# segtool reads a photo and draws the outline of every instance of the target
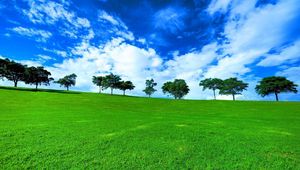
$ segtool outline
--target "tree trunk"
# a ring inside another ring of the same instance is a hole
[[[276,100],[277,101],[279,101],[278,94],[279,93],[275,92]]]
[[[99,86],[99,93],[101,93],[101,86]]]
[[[233,98],[233,101],[235,101],[235,94],[232,94]]]
[[[113,95],[113,88],[111,88],[111,95]]]
[[[38,83],[36,83],[35,91],[36,90],[37,92],[38,87]]]
[[[150,98],[150,94],[149,93],[148,98]]]
[[[123,96],[125,96],[125,90],[123,90]]]
[[[214,100],[216,100],[215,90],[213,88]]]
[[[67,86],[67,91],[69,91],[69,86]]]
[[[14,83],[14,87],[17,87],[18,80],[17,82],[15,79]]]

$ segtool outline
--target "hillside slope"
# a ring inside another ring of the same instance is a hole
[[[174,100],[116,96],[88,93],[63,93],[59,91],[45,92],[35,92],[19,90],[0,89],[0,169],[14,168],[48,168],[52,169],[63,168],[91,168],[120,169],[145,168],[152,169],[163,168],[234,169],[258,168],[275,169],[300,169],[300,102],[294,102],[210,101]]]

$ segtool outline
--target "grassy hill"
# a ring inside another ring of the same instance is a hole
[[[211,101],[206,101],[155,99],[104,95],[89,93],[64,93],[60,91],[42,92],[34,92],[23,89],[14,90],[1,88],[0,93],[0,169],[41,168],[60,169],[67,168],[140,169],[186,169],[190,168],[207,169],[300,169],[300,102],[295,102]]]

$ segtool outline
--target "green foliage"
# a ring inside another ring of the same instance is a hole
[[[26,69],[25,79],[25,83],[27,84],[31,84],[36,86],[36,90],[38,87],[38,85],[43,85],[41,84],[48,86],[46,85],[50,85],[50,81],[51,81],[54,79],[48,76],[51,76],[51,73],[43,68],[44,67],[30,67]]]
[[[203,86],[203,91],[207,89],[213,90],[214,95],[214,99],[216,99],[215,90],[219,89],[221,88],[223,84],[223,80],[216,78],[209,78],[205,79],[201,81],[200,80],[199,86]]]
[[[157,86],[157,83],[153,81],[155,80],[151,79],[150,80],[146,80],[145,85],[146,83],[146,88],[142,91],[146,93],[145,94],[149,96],[149,97],[157,90],[153,87]]]
[[[111,90],[111,94],[113,94],[113,89],[117,89],[121,80],[120,76],[116,75],[115,75],[111,73],[111,74],[105,76],[103,82],[103,88],[105,89],[110,88]]]
[[[66,77],[60,78],[58,81],[54,82],[60,84],[60,86],[63,86],[67,88],[67,92],[69,89],[69,87],[74,86],[75,86],[76,82],[77,75],[73,73],[73,74],[65,76]]]
[[[102,76],[93,76],[92,80],[93,84],[94,84],[99,87],[99,93],[101,93],[102,88],[103,90],[104,81],[104,77]]]
[[[245,90],[246,90],[248,86],[248,83],[244,83],[243,81],[239,80],[236,78],[231,78],[224,80],[219,92],[219,94],[227,95],[231,95],[233,96],[233,100],[235,100],[235,95],[243,93],[241,92]]]
[[[278,100],[278,94],[282,92],[290,92],[297,93],[297,84],[295,84],[291,81],[285,78],[286,77],[274,76],[270,76],[272,77],[267,77],[262,79],[256,87],[256,92],[263,97],[272,93],[274,93],[276,97],[277,102]]]
[[[0,169],[138,169],[273,169],[289,169],[293,170],[300,169],[299,159],[300,153],[300,102],[293,102],[219,101],[148,99],[137,97],[112,96],[103,94],[83,93],[76,94],[52,92],[35,93],[28,91],[0,89],[0,98],[3,99],[0,104]]]
[[[125,91],[128,90],[133,90],[135,87],[131,81],[122,81],[118,83],[118,89],[119,89],[123,91],[123,95],[125,95]]]
[[[7,66],[9,62],[9,60],[7,59],[1,59],[0,57],[0,78],[6,77],[5,76],[5,74],[7,70]]]
[[[188,94],[189,90],[189,88],[185,81],[186,80],[180,79],[176,79],[172,82],[167,82],[163,84],[162,89],[163,93],[168,93],[172,95],[175,99],[180,99],[187,94]]]
[[[14,83],[14,87],[17,87],[18,82],[20,81],[24,81],[25,77],[25,74],[26,66],[23,65],[19,63],[13,62],[15,61],[11,61],[8,59],[6,59],[1,61],[1,65],[2,65],[0,70],[1,72],[1,77],[5,77],[7,80],[15,82]]]

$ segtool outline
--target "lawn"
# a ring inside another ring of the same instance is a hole
[[[42,92],[35,92],[24,89],[15,90],[4,88],[0,90],[0,169],[40,168],[55,169],[83,168],[96,169],[300,169],[300,102],[217,101],[152,99],[135,97],[113,96],[103,94],[85,93],[65,93],[60,91]]]

